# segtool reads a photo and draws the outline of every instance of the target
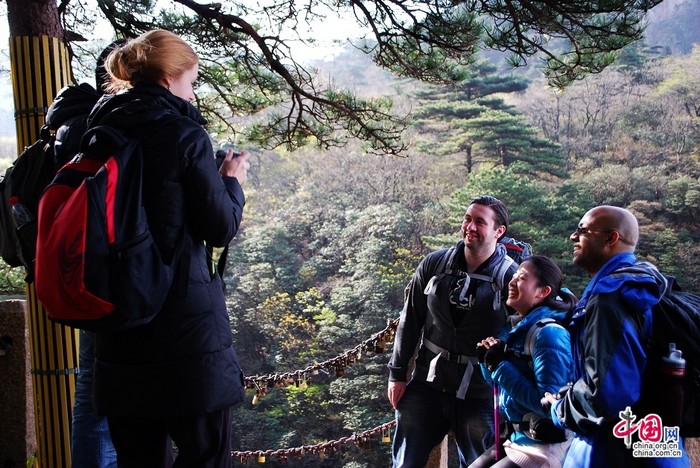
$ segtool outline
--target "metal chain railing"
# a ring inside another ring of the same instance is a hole
[[[393,339],[399,319],[389,319],[386,328],[372,336],[352,349],[345,352],[334,358],[309,366],[304,369],[278,374],[270,374],[263,376],[245,377],[245,387],[254,391],[253,404],[257,403],[260,398],[265,395],[269,388],[281,388],[293,385],[297,386],[306,385],[311,382],[313,376],[322,371],[329,375],[340,377],[344,374],[346,367],[356,362],[361,358],[363,353],[371,352],[380,353],[384,351],[385,345]]]
[[[391,429],[395,426],[396,422],[395,420],[369,430],[336,440],[313,445],[305,445],[300,447],[272,450],[244,451],[232,451],[231,456],[237,459],[242,463],[246,464],[252,461],[256,461],[259,463],[276,460],[280,463],[286,463],[291,457],[302,458],[308,456],[314,456],[323,457],[341,450],[347,449],[353,445],[365,449],[371,447],[371,439],[380,435],[382,443],[391,443]]]
[[[270,374],[263,376],[245,377],[245,388],[255,391],[252,403],[256,404],[260,398],[266,394],[268,388],[282,388],[292,385],[298,386],[311,384],[312,377],[322,371],[329,375],[333,374],[338,377],[343,376],[346,367],[360,360],[363,354],[368,352],[383,353],[387,343],[393,340],[400,319],[388,319],[386,328],[372,336],[358,345],[334,358],[317,363],[300,370],[278,374]],[[246,464],[254,460],[260,463],[264,463],[270,459],[275,459],[281,463],[285,463],[291,457],[301,458],[311,455],[322,457],[353,445],[362,448],[369,448],[371,444],[371,439],[380,435],[382,443],[391,443],[391,430],[396,424],[395,420],[363,432],[339,439],[317,444],[285,449],[249,451],[232,451],[231,456]]]

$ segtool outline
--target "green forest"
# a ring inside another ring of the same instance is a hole
[[[656,263],[665,273],[676,276],[684,289],[700,292],[700,46],[684,56],[668,56],[639,46],[627,49],[615,66],[557,92],[522,74],[502,74],[487,59],[475,65],[473,75],[450,89],[394,80],[366,73],[366,63],[348,54],[337,59],[355,79],[354,87],[391,94],[398,109],[411,109],[410,154],[405,157],[367,155],[359,145],[325,151],[303,150],[291,154],[256,152],[243,229],[232,247],[226,279],[236,347],[248,375],[279,375],[334,358],[372,337],[400,314],[403,288],[420,260],[428,251],[452,245],[458,238],[459,223],[470,199],[477,194],[490,193],[506,201],[511,213],[510,235],[531,243],[534,252],[554,258],[565,272],[567,285],[579,295],[589,278],[571,265],[572,244],[569,237],[584,212],[599,203],[627,207],[639,218],[642,234],[637,256]],[[286,387],[269,389],[255,406],[251,398],[236,411],[236,445],[239,450],[261,450],[317,444],[379,426],[394,419],[386,393],[388,346],[385,353],[364,352],[337,375],[309,375],[310,385],[290,379]],[[370,450],[357,449],[304,458],[304,466],[389,466],[389,445],[373,437]]]
[[[404,288],[420,260],[430,251],[452,245],[459,239],[458,227],[470,199],[479,194],[491,194],[505,201],[511,212],[510,236],[529,242],[534,252],[554,259],[566,274],[566,286],[579,295],[589,278],[571,264],[572,244],[569,237],[583,214],[594,205],[609,204],[626,207],[638,217],[642,232],[637,254],[676,278],[686,290],[700,293],[700,44],[680,53],[635,43],[622,50],[614,65],[556,91],[533,65],[515,70],[502,67],[499,54],[486,54],[465,70],[464,77],[451,86],[432,85],[394,76],[374,66],[369,58],[350,48],[318,68],[332,67],[334,76],[343,76],[342,87],[371,99],[392,101],[392,110],[411,119],[403,140],[408,149],[403,156],[373,154],[359,141],[324,149],[311,145],[292,152],[249,147],[253,153],[243,226],[230,248],[225,276],[234,343],[247,377],[259,376],[260,389],[251,389],[234,414],[234,449],[243,452],[310,446],[341,440],[392,421],[394,416],[386,394],[391,332],[382,333],[401,312]],[[267,465],[366,468],[390,466],[390,444],[381,441],[383,433],[293,454],[268,453]],[[23,271],[2,266],[3,289],[8,293],[23,293]],[[245,455],[234,461],[237,467],[258,461]],[[233,125],[251,125],[253,119],[238,117]],[[226,137],[213,135],[216,144]]]

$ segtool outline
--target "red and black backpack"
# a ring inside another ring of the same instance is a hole
[[[142,197],[142,157],[140,141],[129,138],[113,127],[98,126],[88,130],[83,138],[82,151],[60,169],[51,184],[46,188],[39,201],[37,247],[35,266],[35,282],[37,295],[51,320],[72,326],[95,331],[117,331],[148,323],[161,309],[172,284],[179,253],[173,258],[173,265],[165,264],[150,232]]]

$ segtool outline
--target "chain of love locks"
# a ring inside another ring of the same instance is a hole
[[[308,385],[311,381],[313,376],[323,372],[328,375],[343,377],[346,367],[360,360],[363,354],[368,352],[383,353],[387,342],[392,342],[398,323],[399,319],[390,320],[387,323],[387,327],[369,338],[352,349],[344,352],[334,358],[309,366],[304,369],[278,374],[270,374],[262,376],[245,377],[245,387],[254,391],[253,404],[257,403],[266,393],[269,388],[281,388],[293,385],[298,387]]]
[[[246,464],[252,461],[256,461],[262,463],[275,460],[279,463],[286,463],[291,457],[302,458],[308,456],[317,456],[321,458],[325,456],[346,448],[351,444],[361,448],[367,449],[371,448],[371,439],[380,435],[382,443],[391,443],[391,429],[395,426],[396,422],[392,421],[369,430],[336,440],[314,445],[306,445],[301,447],[272,450],[246,451],[234,451],[231,455],[242,463]]]

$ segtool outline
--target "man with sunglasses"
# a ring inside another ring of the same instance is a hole
[[[454,431],[461,466],[466,467],[494,443],[493,392],[479,371],[475,344],[489,336],[494,336],[504,325],[509,312],[506,308],[507,286],[518,266],[506,254],[506,248],[498,242],[508,229],[509,215],[504,203],[493,196],[480,196],[471,201],[461,225],[462,238],[454,247],[433,252],[421,261],[407,289],[407,296],[398,327],[389,370],[388,398],[396,410],[397,426],[392,447],[394,468],[424,467],[432,450],[450,430]],[[414,372],[410,375],[410,362],[418,345],[419,349]],[[502,273],[501,268],[505,269],[502,282],[494,280]]]
[[[617,270],[637,264],[634,253],[639,237],[638,221],[633,214],[622,208],[610,206],[599,206],[587,211],[570,237],[573,243],[573,264],[588,272],[592,277],[577,305],[570,328],[573,355],[575,359],[573,385],[561,392],[558,399],[546,393],[545,400],[550,404],[555,423],[574,431],[576,436],[567,454],[564,467],[632,467],[653,466],[686,467],[690,465],[684,450],[680,458],[647,458],[635,457],[633,448],[615,427],[620,423],[627,407],[634,408],[640,397],[642,378],[646,363],[645,337],[650,335],[651,309],[660,299],[666,287],[666,280],[656,268],[648,265],[645,274],[624,274]],[[639,423],[647,414],[638,414],[634,423]],[[638,433],[633,441],[640,441]]]

